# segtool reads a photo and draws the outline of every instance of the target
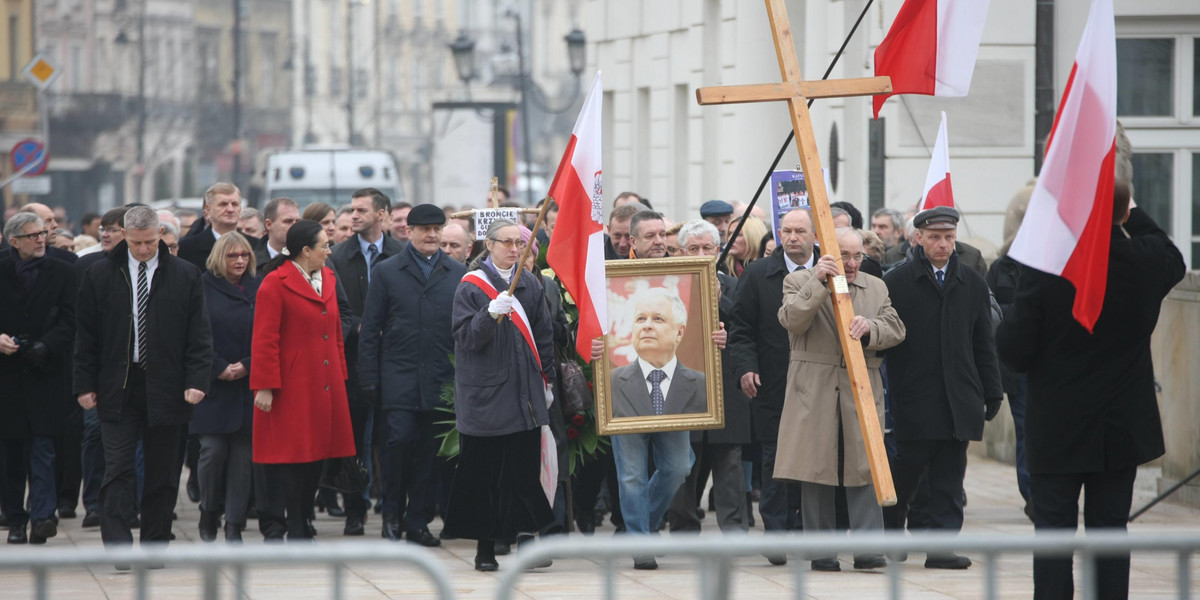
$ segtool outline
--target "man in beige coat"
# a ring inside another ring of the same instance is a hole
[[[882,508],[877,504],[861,430],[837,332],[830,293],[824,281],[840,272],[832,256],[822,256],[814,268],[791,273],[783,280],[783,303],[778,313],[781,324],[788,330],[791,350],[786,399],[782,413],[774,478],[800,482],[803,530],[807,532],[835,529],[835,487],[845,485],[850,524],[853,530],[883,530]],[[862,343],[878,416],[882,423],[884,406],[879,351],[899,344],[905,338],[905,327],[890,302],[884,281],[858,270],[863,258],[861,238],[854,229],[838,228],[837,235],[854,311],[849,336]],[[882,568],[886,564],[882,555],[857,555],[853,564],[856,569]],[[839,571],[836,555],[812,559],[812,569],[820,571]],[[839,445],[844,453],[843,466],[839,469]]]

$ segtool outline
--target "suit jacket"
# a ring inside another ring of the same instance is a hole
[[[343,327],[345,331],[345,351],[349,370],[348,389],[351,403],[358,403],[360,384],[358,367],[359,327],[368,293],[368,282],[366,260],[359,242],[360,236],[357,233],[334,247],[326,265],[335,271],[339,284],[339,296],[344,292],[349,308],[349,314],[343,314]],[[384,235],[382,243],[383,247],[380,255],[376,260],[375,265],[406,250],[404,244]],[[346,313],[345,308],[341,307],[341,312]]]
[[[654,416],[652,403],[640,365],[636,362],[613,369],[612,413],[614,418]],[[707,411],[707,399],[704,373],[688,368],[677,361],[676,369],[665,400],[664,415],[703,413]]]
[[[184,402],[184,389],[193,388],[207,393],[210,386],[212,362],[212,336],[205,305],[201,273],[192,265],[170,254],[165,243],[159,241],[158,266],[153,275],[148,304],[148,339],[146,376],[148,419],[151,426],[184,424],[192,417],[192,406]],[[99,418],[108,421],[118,420],[123,406],[133,350],[132,279],[129,272],[127,243],[123,241],[88,269],[79,288],[74,356],[74,394],[97,392]]]
[[[204,228],[203,234],[190,235],[179,241],[178,257],[194,265],[202,271],[206,271],[206,262],[216,241],[211,226]]]
[[[1064,279],[1024,267],[1019,272],[1015,301],[998,330],[997,339],[1001,358],[1015,371],[1028,373],[1028,394],[1026,406],[1026,454],[1030,473],[1085,473],[1126,468],[1142,464],[1164,453],[1164,442],[1156,397],[1150,342],[1164,297],[1182,278],[1186,269],[1181,253],[1162,230],[1141,210],[1134,208],[1124,228],[1131,238],[1115,226],[1111,235],[1106,290],[1102,310],[1091,335],[1071,317],[1075,288]]]

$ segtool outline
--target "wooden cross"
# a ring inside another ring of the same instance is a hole
[[[700,105],[778,101],[787,101],[805,179],[817,237],[823,252],[836,260],[841,271],[842,265],[824,180],[807,102],[809,98],[864,96],[891,92],[890,77],[880,77],[804,82],[794,50],[792,34],[783,0],[765,0],[783,81],[778,83],[700,88],[696,93]],[[861,344],[849,337],[849,324],[854,315],[850,295],[843,275],[828,280],[840,339],[851,384],[878,502],[884,506],[895,505],[896,496]]]

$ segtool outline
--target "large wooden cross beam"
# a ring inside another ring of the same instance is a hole
[[[804,82],[794,50],[792,34],[783,0],[765,0],[783,81],[778,83],[700,88],[696,93],[700,105],[778,101],[787,101],[808,192],[808,196],[818,241],[823,252],[833,257],[843,269],[807,101],[810,98],[819,98],[872,95],[891,91],[890,77],[881,77]],[[827,281],[832,295],[835,318],[838,323],[838,334],[845,358],[878,502],[885,507],[896,504],[896,496],[861,343],[849,337],[849,324],[854,315],[850,296],[844,276],[840,275]]]

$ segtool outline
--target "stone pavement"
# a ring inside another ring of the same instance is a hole
[[[1029,536],[1034,530],[1021,511],[1022,505],[1011,466],[972,455],[967,473],[966,532]],[[630,560],[616,562],[617,598],[689,599],[699,596],[699,579],[694,561],[681,557],[665,556],[657,571],[633,571]],[[577,559],[555,561],[554,567],[520,577],[515,598],[584,600],[604,597],[598,562]],[[344,577],[346,599],[433,598],[433,586],[412,568],[378,563],[350,566]],[[264,567],[247,570],[245,598],[255,600],[329,598],[330,570],[310,567]],[[917,553],[901,566],[905,599],[983,598],[983,570],[980,563],[968,571],[947,572],[923,569],[923,557]],[[105,567],[59,569],[50,573],[50,599],[133,598],[134,576]],[[842,556],[843,573],[808,573],[806,594],[817,599],[880,598],[887,596],[884,571],[853,572],[850,557]],[[450,573],[456,599],[494,598],[500,574],[473,571],[474,541],[454,540],[433,551]],[[736,558],[730,597],[751,599],[790,597],[793,586],[791,567],[773,567],[760,557]],[[1135,598],[1174,598],[1176,560],[1172,555],[1134,555],[1131,572],[1131,596]],[[1163,532],[1200,534],[1200,511],[1162,502],[1130,526],[1136,533]],[[149,572],[150,598],[187,599],[202,597],[199,571],[181,567]],[[100,547],[99,529],[81,530],[78,519],[62,521],[59,535],[44,546],[0,546],[0,553],[36,553],[71,547]],[[998,577],[1000,598],[1029,598],[1032,594],[1031,557],[1013,556],[1000,559]],[[196,531],[198,508],[181,495],[175,544],[199,543]],[[22,572],[0,572],[0,598],[32,598],[32,576]],[[1134,502],[1135,510],[1152,498],[1159,468],[1143,468],[1139,473]],[[342,520],[318,515],[319,544],[341,541]],[[1200,594],[1200,560],[1192,559],[1192,594]],[[221,599],[234,597],[231,575],[223,573]],[[369,540],[379,535],[380,519],[373,514],[367,524]],[[254,530],[246,532],[247,545],[262,544]],[[597,541],[613,534],[610,525],[595,534]],[[704,527],[715,530],[713,516],[707,516]],[[512,560],[500,557],[502,571]],[[435,522],[431,529],[437,534],[441,522]]]

